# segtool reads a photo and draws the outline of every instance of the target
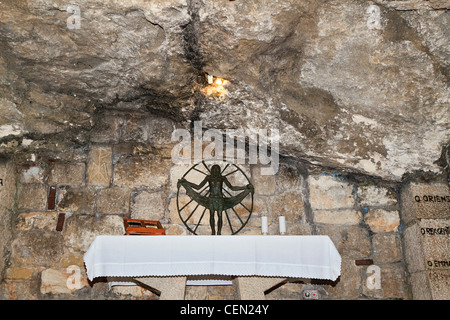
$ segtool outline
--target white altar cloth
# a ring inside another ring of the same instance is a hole
[[[169,276],[210,275],[245,276],[260,276],[306,278],[336,280],[340,274],[341,258],[333,243],[328,236],[254,236],[250,235],[238,236],[191,236],[166,235],[156,236],[131,236],[103,235],[95,238],[84,257],[88,278],[92,280],[97,277],[146,277]]]

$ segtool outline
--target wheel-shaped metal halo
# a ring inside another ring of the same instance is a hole
[[[243,186],[251,184],[249,179],[243,170],[233,163],[223,160],[205,160],[195,164],[185,172],[182,179],[199,184],[206,176],[211,174],[211,168],[215,163],[221,167],[221,175],[227,178],[232,185],[239,184],[239,186]],[[209,226],[209,217],[210,213],[208,208],[197,202],[183,191],[184,188],[178,184],[177,187],[177,210],[180,218],[184,225],[191,233],[196,235],[201,233],[199,227],[204,226]],[[250,192],[243,200],[237,203],[234,207],[224,210],[222,214],[223,222],[222,234],[229,234],[234,235],[241,231],[247,224],[253,212],[253,192]],[[222,190],[225,198],[234,196],[236,192],[230,189],[224,184]],[[202,189],[198,191],[201,195],[208,196],[209,192],[208,182]]]

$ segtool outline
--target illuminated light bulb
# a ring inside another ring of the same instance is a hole
[[[222,80],[218,78],[216,81],[217,86],[218,85],[222,85],[223,83],[223,81]]]
[[[207,78],[208,84],[212,84],[213,82],[213,76],[211,75],[207,75]]]

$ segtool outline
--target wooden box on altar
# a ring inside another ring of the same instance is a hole
[[[159,221],[146,220],[132,219],[124,219],[124,223],[126,235],[165,235],[165,230]]]

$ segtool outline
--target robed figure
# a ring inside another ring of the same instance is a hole
[[[219,165],[213,165],[210,170],[210,174],[205,177],[203,181],[199,184],[192,183],[183,178],[178,180],[178,188],[181,184],[185,189],[187,194],[195,201],[209,210],[210,214],[210,224],[212,232],[212,236],[216,234],[215,223],[215,213],[217,213],[217,235],[221,234],[223,222],[222,215],[223,211],[229,209],[242,202],[249,193],[253,193],[254,189],[253,185],[249,184],[245,186],[233,186],[226,177],[221,174],[221,169]],[[223,187],[224,183],[231,191],[243,191],[234,196],[225,197],[223,193]],[[203,195],[196,191],[201,189],[207,182],[209,185],[209,195]]]

